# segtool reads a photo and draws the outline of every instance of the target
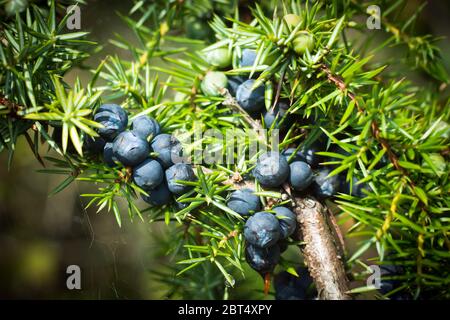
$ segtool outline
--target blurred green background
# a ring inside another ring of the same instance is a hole
[[[168,257],[155,258],[155,254],[160,250],[159,242],[164,235],[165,225],[144,223],[137,219],[132,223],[125,219],[120,229],[112,215],[83,209],[88,201],[78,195],[87,191],[87,185],[80,183],[74,183],[64,191],[49,198],[48,193],[61,182],[64,177],[41,174],[35,171],[40,168],[24,139],[18,143],[12,168],[7,171],[7,153],[0,154],[0,299],[22,298],[135,299],[163,299],[167,290],[154,278],[150,269],[161,269],[161,263],[168,262]],[[104,45],[103,52],[92,57],[90,62],[93,66],[108,53],[126,57],[126,52],[117,50],[107,42],[116,32],[132,40],[132,34],[116,15],[116,10],[125,13],[131,8],[131,1],[89,1],[87,6],[82,7],[82,30],[92,31],[91,38]],[[448,15],[450,4],[445,1],[431,1],[424,11],[421,21],[422,31],[448,37],[440,44],[448,69],[450,56]],[[229,293],[235,298],[263,298],[261,291],[261,281],[255,272],[249,271],[249,275],[242,287]],[[73,264],[80,265],[82,272],[81,290],[67,290],[66,285],[66,267]],[[67,80],[70,84],[77,75],[87,80],[85,72],[77,70],[68,74]]]

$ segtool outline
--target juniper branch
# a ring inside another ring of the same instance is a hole
[[[351,298],[348,292],[349,288],[342,255],[338,254],[339,249],[330,227],[328,223],[326,207],[317,200],[311,197],[302,197],[291,193],[289,189],[283,186],[282,198],[286,200],[291,199],[294,210],[293,210],[297,217],[298,229],[299,231],[297,235],[306,244],[300,247],[304,256],[304,260],[315,282],[319,295],[319,299],[332,300],[346,300]],[[260,124],[251,118],[244,109],[243,110],[232,96],[224,89],[223,94],[226,98],[225,104],[233,108],[238,111],[252,128],[259,131],[261,128]],[[231,185],[235,189],[247,188],[255,190],[255,184],[251,181],[243,181],[241,177],[235,175],[222,183]],[[209,169],[203,168],[204,173],[211,173]]]
[[[381,137],[379,125],[374,118],[371,123],[371,131],[372,135],[381,146],[386,152],[390,161],[393,165],[395,169],[402,173],[403,176],[409,177],[408,172],[404,168],[400,166],[398,157],[393,151],[388,141]],[[349,91],[346,85],[342,79],[338,76],[333,74],[329,68],[325,64],[321,64],[321,69],[325,72],[327,76],[329,81],[336,85],[336,87],[343,92],[346,93],[349,98],[354,101],[355,105],[360,113],[364,113],[365,109],[359,102],[356,96],[353,92]],[[408,178],[410,184],[414,189],[414,183]]]
[[[315,283],[319,295],[319,299],[330,300],[346,300],[352,298],[348,293],[349,288],[342,255],[338,253],[339,249],[331,228],[328,223],[326,206],[320,203],[317,199],[308,196],[304,197],[293,194],[292,199],[293,212],[297,215],[298,232],[296,236],[305,244],[299,245],[303,254],[305,263]],[[238,181],[233,176],[222,183],[232,186],[235,190],[245,188],[255,189],[255,184],[251,181]],[[286,200],[292,197],[284,191],[282,194],[282,199]],[[204,173],[211,173],[209,169],[204,168]]]

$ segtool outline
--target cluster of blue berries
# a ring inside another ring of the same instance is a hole
[[[98,131],[100,138],[93,138],[89,137],[85,139],[85,148],[92,153],[103,153],[103,160],[109,167],[115,167],[119,163],[132,170],[132,178],[135,184],[149,194],[143,196],[143,200],[154,206],[160,206],[170,203],[174,195],[179,196],[189,191],[193,187],[179,183],[180,180],[187,181],[194,181],[196,177],[191,166],[182,162],[183,151],[181,143],[170,134],[161,133],[161,127],[155,119],[145,115],[136,117],[131,123],[128,131],[128,116],[126,111],[117,104],[104,104],[99,108],[94,117],[95,121],[103,125]]]
[[[244,228],[244,236],[247,244],[245,254],[247,262],[251,267],[262,275],[271,274],[279,262],[282,251],[286,249],[287,240],[295,231],[297,226],[296,216],[289,208],[281,206],[276,207],[269,211],[261,211],[261,205],[259,197],[250,189],[242,189],[233,192],[228,199],[227,206],[247,219]],[[289,183],[293,190],[301,192],[312,191],[318,198],[325,198],[333,195],[345,187],[349,190],[349,185],[340,183],[337,177],[327,177],[331,169],[325,168],[318,169],[320,159],[315,153],[321,148],[314,147],[302,152],[292,148],[285,150],[281,153],[273,151],[266,152],[259,157],[252,174],[262,187],[269,188],[279,187],[285,183]],[[360,192],[360,189],[348,191],[352,193]],[[312,168],[317,169],[315,174]]]
[[[284,241],[294,233],[297,225],[295,215],[290,209],[280,206],[272,209],[273,213],[262,211],[250,216],[246,222],[244,228],[244,236],[247,243],[246,250],[246,260],[252,268],[262,274],[272,273],[279,261],[282,249],[286,249],[286,246],[283,245]]]
[[[287,181],[294,191],[309,192],[318,198],[323,199],[334,196],[339,192],[353,195],[359,197],[365,196],[364,190],[369,190],[368,185],[363,183],[358,184],[355,177],[350,189],[350,183],[341,175],[328,176],[333,169],[333,167],[318,166],[322,159],[317,153],[322,149],[314,144],[311,148],[299,150],[295,148],[288,148],[281,153],[272,151],[262,154],[258,159],[253,174],[256,179],[263,187],[272,188],[279,187]]]
[[[273,208],[273,213],[266,211],[260,211],[262,206],[259,197],[255,195],[253,190],[247,188],[234,191],[227,200],[227,206],[247,219],[244,228],[244,236],[247,242],[246,251],[246,260],[252,268],[262,274],[271,273],[280,260],[281,251],[285,250],[284,241],[293,234],[296,228],[296,216],[290,209],[281,206]]]

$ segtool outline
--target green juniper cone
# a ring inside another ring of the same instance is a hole
[[[419,15],[404,12],[407,0],[372,2],[383,9],[381,30],[368,30],[365,21],[367,5],[357,1],[257,1],[249,8],[245,1],[138,1],[120,15],[137,39],[118,36],[109,42],[128,53],[125,57],[104,50],[97,66],[91,56],[98,53],[90,35],[82,30],[67,31],[65,14],[71,1],[8,1],[0,6],[0,152],[4,152],[10,169],[19,140],[26,141],[37,160],[47,167],[41,172],[62,174],[66,176],[51,194],[60,192],[75,181],[89,184],[90,193],[82,194],[88,208],[96,206],[99,211],[111,211],[120,227],[124,218],[159,224],[165,236],[153,235],[160,246],[155,252],[154,275],[171,297],[195,299],[260,298],[262,282],[254,281],[255,271],[264,276],[264,292],[269,292],[270,274],[295,274],[306,265],[312,296],[276,287],[276,298],[295,297],[301,299],[449,299],[450,259],[450,181],[449,177],[450,103],[447,87],[449,78],[435,37],[414,30]],[[373,265],[382,265],[389,277],[378,290],[368,281]],[[68,80],[67,72],[90,67],[90,81]],[[201,160],[215,151],[225,161],[212,163]],[[231,129],[236,141],[231,147],[223,143]],[[254,144],[267,148],[250,155]],[[334,221],[345,223],[346,230],[338,230]],[[160,252],[170,253],[172,260],[161,259]],[[342,235],[351,246],[341,249]],[[279,137],[279,145],[270,143],[273,136]],[[266,125],[266,134],[256,132]],[[49,148],[38,148],[45,141]],[[283,102],[287,108],[276,109]]]
[[[231,63],[232,58],[228,48],[218,48],[213,50],[205,52],[205,57],[207,62],[212,66],[220,68],[224,68],[228,67]]]
[[[314,47],[314,38],[312,34],[307,31],[300,31],[295,34],[293,42],[294,51],[298,54],[301,55],[305,53],[307,51],[311,53],[313,51]]]
[[[206,96],[212,96],[210,97],[220,96],[221,94],[221,90],[227,87],[227,79],[224,73],[216,71],[209,71],[205,76],[201,84],[201,88],[203,92]]]

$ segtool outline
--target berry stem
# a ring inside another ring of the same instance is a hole
[[[20,118],[22,117],[18,115],[18,112],[23,111],[21,110],[26,109],[24,107],[7,99],[5,96],[1,95],[0,96],[0,105],[6,106],[10,113],[9,114],[9,115],[16,118]]]
[[[269,293],[271,281],[271,275],[270,273],[266,273],[265,275],[264,273],[264,293],[266,297],[268,293]]]
[[[225,102],[224,100],[223,105],[229,106],[242,116],[244,119],[252,128],[253,129],[257,131],[257,136],[260,141],[265,143],[266,142],[266,138],[264,134],[264,129],[260,123],[256,121],[241,107],[233,96],[229,93],[228,89],[224,88],[221,91],[222,96],[225,97]]]
[[[280,77],[279,83],[278,84],[276,93],[275,98],[273,104],[271,108],[271,112],[274,112],[277,104],[279,100],[281,92],[282,86],[282,85],[284,81],[286,70],[288,68],[284,67],[282,70]]]

